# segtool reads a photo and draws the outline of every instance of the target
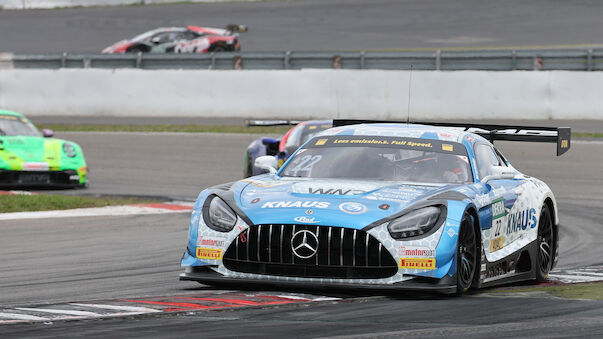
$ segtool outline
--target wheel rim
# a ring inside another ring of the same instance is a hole
[[[539,267],[542,277],[546,276],[549,272],[552,264],[553,254],[553,235],[552,224],[550,215],[544,208],[540,218],[540,226],[538,230],[538,249]]]
[[[475,233],[468,219],[464,219],[461,226],[459,250],[459,269],[458,269],[460,285],[464,288],[468,288],[471,284],[475,270],[476,254]]]

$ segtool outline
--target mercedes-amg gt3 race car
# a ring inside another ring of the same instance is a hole
[[[277,160],[279,169],[289,157],[304,143],[318,133],[328,128],[332,127],[332,120],[319,120],[301,121],[279,120],[247,120],[246,126],[271,126],[294,125],[284,136],[278,139],[264,137],[254,140],[247,148],[244,155],[244,177],[248,177],[265,173],[265,171],[253,165],[258,157],[267,155],[274,156]]]
[[[277,171],[275,157],[260,157],[256,161],[257,166],[268,169],[270,173],[206,189],[198,196],[191,218],[187,247],[180,264],[186,269],[179,278],[209,284],[237,281],[243,283],[255,282],[297,286],[370,287],[436,291],[461,294],[472,287],[477,288],[524,280],[544,281],[557,260],[559,226],[555,198],[549,187],[542,181],[518,172],[492,144],[493,140],[557,142],[557,155],[566,152],[570,146],[570,128],[443,124],[439,126],[420,124],[364,123],[334,120],[334,126],[308,141]]]
[[[240,51],[240,46],[238,38],[238,32],[247,32],[247,27],[243,25],[234,25],[230,24],[224,29],[217,28],[193,26],[181,27],[172,27],[158,28],[141,34],[131,39],[120,41],[104,49],[102,53],[107,54],[136,53],[140,52],[147,53],[198,53],[217,52]]]
[[[54,138],[52,130],[43,130],[41,134],[36,127],[24,116],[15,112],[0,109],[0,187],[5,188],[50,186],[55,187],[84,187],[87,182],[87,167],[82,150],[79,145],[73,142]]]

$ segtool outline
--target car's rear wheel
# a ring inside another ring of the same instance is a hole
[[[463,294],[471,287],[474,277],[477,265],[477,239],[471,215],[465,214],[461,222],[457,251],[457,269],[456,273],[457,281],[457,294]]]
[[[536,278],[537,282],[542,282],[546,280],[552,267],[554,256],[554,238],[553,225],[551,213],[547,205],[544,205],[541,210],[540,217],[538,224],[537,249],[538,253],[537,257]]]

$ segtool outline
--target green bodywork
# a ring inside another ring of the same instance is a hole
[[[83,153],[79,145],[73,142],[54,138],[44,138],[40,132],[39,136],[4,135],[0,134],[0,170],[21,171],[56,171],[73,170],[77,172],[80,185],[84,185],[87,180],[87,168]],[[15,112],[4,110],[0,110],[0,119],[17,119],[23,122],[32,123],[24,116]],[[69,149],[71,157],[63,148],[66,143],[70,145]]]

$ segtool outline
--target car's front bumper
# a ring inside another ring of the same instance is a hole
[[[86,185],[81,182],[79,174],[76,170],[50,171],[22,171],[0,170],[0,188],[42,187],[54,187],[61,188],[82,187]]]
[[[406,281],[388,284],[351,283],[333,282],[332,279],[324,279],[308,281],[296,280],[270,279],[270,277],[265,277],[258,279],[251,277],[233,277],[225,276],[213,270],[207,266],[190,266],[185,268],[185,272],[180,274],[179,279],[185,281],[195,281],[206,284],[213,285],[225,284],[246,286],[250,284],[257,285],[268,285],[281,287],[304,288],[356,289],[389,290],[416,291],[437,292],[447,294],[451,294],[456,292],[455,277],[447,276],[441,279],[428,279],[420,277]]]

